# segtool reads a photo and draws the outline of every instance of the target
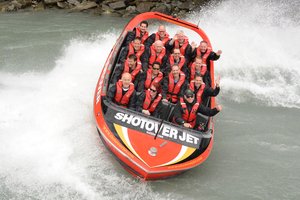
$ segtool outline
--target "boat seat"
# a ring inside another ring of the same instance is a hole
[[[209,117],[200,113],[197,113],[196,121],[197,127],[198,125],[198,130],[203,131],[207,131],[208,127],[208,125]]]
[[[144,92],[137,91],[136,93],[136,97],[138,100],[139,96]]]
[[[201,131],[207,131],[208,129],[208,127],[209,117],[200,113],[197,113],[196,122],[196,128],[198,125],[198,129]],[[209,107],[210,99],[212,98],[208,97],[207,99],[204,99],[202,103],[207,107]]]
[[[162,111],[159,117],[161,119],[166,120],[164,121],[168,121],[172,120],[174,108],[175,108],[176,104],[170,103],[171,102],[166,102],[162,101]]]
[[[123,51],[124,51],[126,47],[124,45],[119,52],[118,59],[117,57],[116,64],[120,63],[120,56],[121,56]]]

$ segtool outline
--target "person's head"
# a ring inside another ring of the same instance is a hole
[[[147,21],[143,21],[139,23],[141,24],[139,26],[142,33],[145,33],[147,30],[148,26],[148,22]]]
[[[160,25],[158,28],[158,35],[162,38],[164,38],[166,33],[166,29],[164,25]]]
[[[181,30],[177,32],[177,36],[179,44],[180,43],[184,43],[185,36],[184,31]]]
[[[203,85],[203,78],[200,74],[196,73],[194,79],[195,85],[197,88],[201,86],[202,83]]]
[[[200,57],[196,57],[194,63],[195,63],[195,67],[197,71],[200,70],[201,70],[202,64],[202,59]]]
[[[133,41],[133,47],[136,51],[140,50],[141,46],[141,38],[140,37],[136,37]]]
[[[123,73],[121,78],[123,85],[122,87],[125,88],[129,88],[130,84],[132,80],[131,74],[126,72],[127,73]]]
[[[160,84],[156,83],[155,83],[151,84],[151,85],[149,89],[151,98],[155,98],[157,94],[159,94],[161,92],[161,88]]]
[[[175,48],[173,51],[173,56],[175,59],[179,59],[180,57],[180,53],[181,55],[180,50],[179,48]]]
[[[205,53],[207,49],[208,45],[206,41],[201,41],[199,47],[200,47],[200,51],[203,53]]]
[[[136,67],[137,59],[137,58],[135,54],[131,54],[129,55],[127,61],[128,59],[128,66],[133,69]]]
[[[193,91],[189,89],[186,89],[184,93],[184,98],[188,103],[192,103],[194,100],[195,96]]]
[[[178,78],[179,76],[180,69],[178,65],[176,64],[175,63],[172,67],[172,69],[171,73],[172,73],[174,77]]]
[[[158,40],[154,42],[154,46],[155,50],[157,53],[161,53],[164,45],[163,46],[163,42],[159,40]]]
[[[157,76],[159,74],[160,70],[160,68],[161,64],[159,62],[155,61],[152,65],[152,71],[153,75]]]

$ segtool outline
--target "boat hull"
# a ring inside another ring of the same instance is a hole
[[[109,86],[109,78],[113,70],[114,63],[118,55],[119,51],[128,31],[133,29],[141,20],[156,19],[161,20],[188,28],[196,32],[205,40],[210,44],[208,39],[204,32],[195,25],[160,13],[152,12],[148,12],[137,16],[129,22],[110,53],[104,66],[96,87],[94,99],[94,114],[98,131],[103,143],[108,148],[127,171],[137,177],[147,180],[165,179],[177,175],[197,166],[204,162],[208,157],[211,152],[213,145],[214,128],[212,119],[209,120],[209,130],[205,133],[195,133],[184,130],[182,127],[176,126],[168,122],[164,122],[162,128],[159,120],[144,117],[137,113],[112,105],[105,100],[107,90]],[[151,146],[158,150],[158,154],[152,157],[148,150]],[[211,63],[211,79],[214,80],[213,73],[213,63]],[[214,99],[211,99],[211,106],[214,107]],[[154,133],[159,133],[157,138],[154,138]],[[139,122],[143,122],[144,125],[135,125]],[[153,130],[147,130],[153,127]]]

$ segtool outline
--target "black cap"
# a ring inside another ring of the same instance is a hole
[[[193,96],[194,94],[194,92],[190,89],[186,89],[184,95],[187,96]]]

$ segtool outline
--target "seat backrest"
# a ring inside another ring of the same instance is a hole
[[[172,120],[174,108],[175,108],[176,104],[174,104],[167,102],[162,101],[162,111],[160,117],[162,119],[166,121],[168,121]]]
[[[200,113],[197,113],[196,124],[199,125],[198,128],[198,130],[203,131],[207,131],[208,124],[209,118],[209,117],[204,115]]]
[[[209,117],[200,113],[197,113],[196,124],[199,125],[198,128],[200,131],[207,131],[208,129],[208,127]],[[204,105],[207,107],[208,107],[210,102],[210,98],[208,98]]]

